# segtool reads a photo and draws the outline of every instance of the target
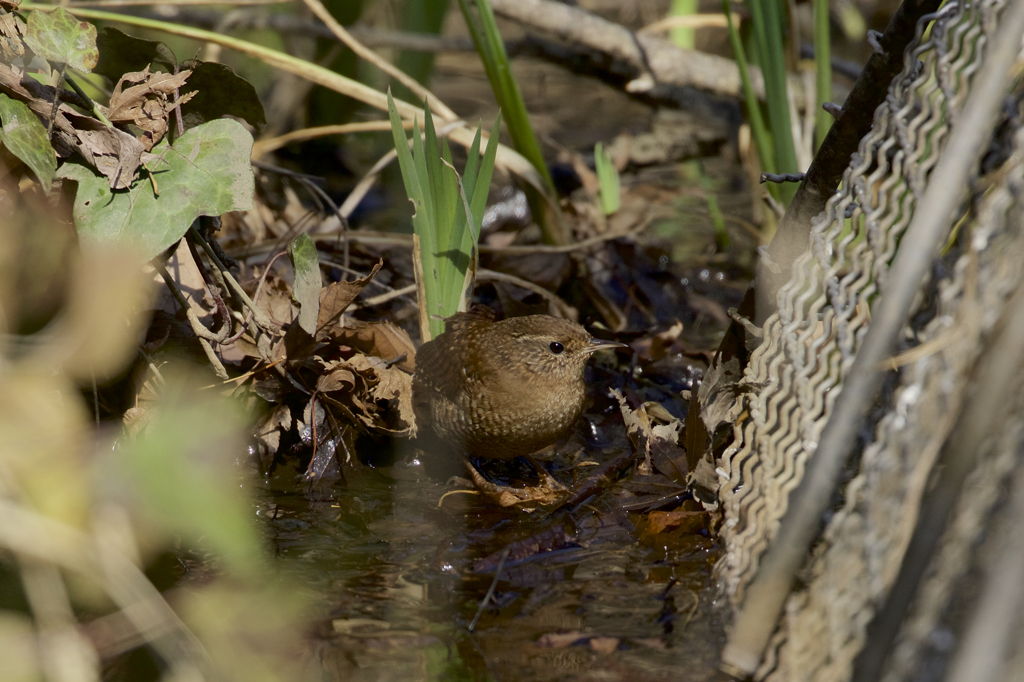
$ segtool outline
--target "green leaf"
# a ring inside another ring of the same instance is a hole
[[[164,140],[152,150],[158,158],[150,159],[146,165],[157,186],[158,196],[150,179],[143,172],[128,190],[111,191],[107,179],[79,163],[66,162],[58,175],[79,182],[73,213],[82,244],[89,246],[120,244],[137,248],[146,260],[154,257],[178,241],[196,218],[202,215],[220,215],[229,211],[250,209],[253,204],[254,180],[250,163],[252,137],[239,122],[224,119],[211,122],[188,131],[171,146]]]
[[[45,192],[49,193],[57,167],[56,154],[51,144],[45,128],[36,115],[22,102],[0,94],[0,120],[3,126],[0,140],[7,149],[30,168],[39,180]]]
[[[426,165],[427,171],[426,176],[420,175],[421,182],[425,176],[429,181],[429,190],[433,209],[430,218],[431,231],[435,236],[436,242],[440,248],[449,241],[451,232],[451,222],[453,216],[449,217],[455,204],[445,192],[444,167],[441,162],[440,150],[430,109],[424,105],[424,136],[423,159]],[[442,309],[437,313],[443,316],[447,313]]]
[[[695,29],[691,27],[675,27],[670,30],[669,35],[669,39],[677,46],[684,49],[695,49]],[[697,15],[699,9],[699,3],[695,0],[672,0],[669,12],[670,17]]]
[[[466,212],[460,199],[462,184],[454,168],[448,143],[445,139],[442,146],[444,165],[440,170],[443,181],[443,191],[447,205],[447,213],[444,223],[439,225],[439,247],[438,258],[442,260],[441,301],[442,316],[447,317],[465,309],[465,302],[462,298],[463,286],[472,248],[466,228]]]
[[[92,24],[78,21],[72,14],[61,8],[57,8],[51,12],[32,11],[28,18],[25,41],[35,54],[49,61],[67,65],[80,71],[89,72],[96,66],[99,56],[97,45],[97,30]]]
[[[440,243],[458,244],[458,240],[453,240],[454,224],[457,220],[458,210],[457,187],[457,179],[453,164],[451,153],[447,139],[441,138],[441,153],[438,165],[441,181],[441,192],[444,198],[444,210],[439,213],[439,239]]]
[[[98,62],[92,71],[107,78],[115,85],[123,74],[134,72],[138,72],[153,64],[162,66],[171,73],[177,63],[175,55],[163,42],[145,40],[128,35],[112,27],[104,27],[99,30],[97,37],[97,44],[99,55]]]
[[[319,298],[322,282],[316,245],[308,234],[301,234],[289,244],[288,251],[294,270],[295,276],[293,288],[293,298],[300,306],[298,320],[299,326],[311,336],[316,336],[319,311]]]

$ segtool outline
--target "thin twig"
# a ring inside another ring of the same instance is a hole
[[[187,300],[161,262],[153,261],[154,267],[158,270],[175,299],[184,312],[205,354],[213,367],[218,377],[222,379],[227,379],[229,375],[210,344],[211,340],[219,344],[223,341],[222,337],[211,332],[201,323]]]
[[[274,256],[266,267],[259,281],[253,297],[253,306],[257,305],[265,281],[268,274],[276,261],[288,252],[282,251]],[[233,336],[226,339],[223,345],[228,345],[238,340],[247,330],[252,318],[252,310],[248,309],[241,323],[241,329]]]
[[[222,345],[231,333],[232,319],[230,312],[216,285],[210,281],[210,276],[191,240],[186,236],[185,241],[191,256],[200,274],[207,292],[210,296],[223,320],[223,329],[217,333],[217,338],[213,340]],[[218,281],[222,290],[226,290],[221,277],[217,277]],[[214,268],[215,277],[219,272]]]
[[[505,547],[500,558],[495,574],[494,578],[484,598],[481,602],[475,615],[468,628],[469,632],[473,632],[478,621],[487,605],[493,597],[505,563],[512,549],[512,545],[510,544]]]
[[[412,92],[419,100],[427,102],[435,113],[448,122],[460,118],[434,94],[417,81],[365,46],[351,35],[330,13],[319,0],[304,0],[305,4],[332,30],[337,37],[357,55],[375,66],[385,73],[398,81]]]
[[[359,309],[377,306],[401,297],[416,293],[417,287],[415,283],[402,288],[393,290],[387,293],[376,296],[358,300],[352,303],[352,309]]]
[[[541,296],[550,302],[555,309],[564,317],[573,321],[578,321],[578,311],[555,294],[542,287],[527,280],[509,274],[480,268],[476,277],[480,281],[499,281],[508,283],[528,290]]]
[[[246,293],[234,278],[227,270],[214,251],[210,246],[195,229],[194,227],[189,227],[197,240],[207,253],[210,258],[223,274],[225,280],[234,293],[240,300],[243,304],[251,310],[253,314],[253,321],[265,330],[270,331],[274,330],[278,327],[273,324],[267,316],[257,309],[252,301]]]

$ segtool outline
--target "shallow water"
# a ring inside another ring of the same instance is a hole
[[[463,487],[425,478],[413,467],[398,465],[389,469],[363,469],[347,486],[306,494],[291,471],[280,472],[266,483],[259,508],[283,572],[312,597],[318,626],[311,638],[310,670],[323,680],[544,680],[567,679],[638,680],[646,679],[711,680],[723,640],[724,610],[718,605],[710,571],[718,548],[705,531],[672,538],[668,547],[640,543],[634,527],[640,516],[623,512],[610,492],[571,514],[539,521],[534,514],[498,508],[471,495],[456,494],[437,505],[444,492]],[[483,610],[472,632],[468,629],[491,584],[505,548],[518,539],[517,550],[505,560],[490,605]]]

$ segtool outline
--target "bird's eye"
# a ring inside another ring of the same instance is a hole
[[[549,347],[551,352],[556,355],[561,354],[564,350],[564,345],[556,341],[551,343]]]

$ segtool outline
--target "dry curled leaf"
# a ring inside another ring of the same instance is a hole
[[[186,70],[177,74],[161,73],[150,73],[148,65],[143,71],[124,74],[118,82],[111,95],[107,117],[115,124],[133,124],[142,130],[142,142],[148,152],[164,137],[168,128],[168,117],[177,104],[183,104],[194,96],[195,92],[188,93],[174,101],[173,97],[175,90],[183,86],[191,72]]]
[[[82,117],[74,117],[79,118],[92,129],[78,129],[76,132],[79,143],[79,150],[88,163],[109,180],[111,189],[126,189],[131,185],[142,162],[142,154],[146,151],[144,145],[133,136],[115,128],[107,128],[97,122],[93,125],[84,122],[92,120]]]
[[[0,54],[4,59],[10,60],[24,56],[24,47],[23,38],[25,26],[23,22],[13,13],[0,15]]]
[[[329,332],[331,337],[340,343],[362,352],[382,359],[408,372],[415,372],[415,347],[408,333],[390,321],[364,322],[356,320],[346,319],[344,326],[335,326]]]
[[[366,276],[351,282],[344,281],[332,283],[322,288],[320,292],[320,307],[316,327],[317,331],[322,331],[338,319],[351,303],[382,267],[383,263],[382,258],[373,267],[370,273]]]
[[[339,367],[321,376],[317,382],[317,390],[324,393],[345,390],[352,390],[356,385],[356,379],[354,373],[350,370],[344,367]]]
[[[558,504],[569,496],[569,491],[542,468],[538,471],[541,478],[539,484],[534,486],[516,487],[497,484],[486,479],[472,466],[468,466],[471,478],[476,486],[483,494],[502,507],[516,507],[524,511],[532,511],[539,507]]]
[[[652,461],[666,475],[680,483],[684,483],[688,472],[684,450],[677,445],[684,425],[657,403],[645,403],[634,409],[630,407],[622,393],[613,389],[610,394],[618,401],[629,438],[635,449],[644,454],[644,460],[638,468],[639,473],[648,475],[653,473]]]

